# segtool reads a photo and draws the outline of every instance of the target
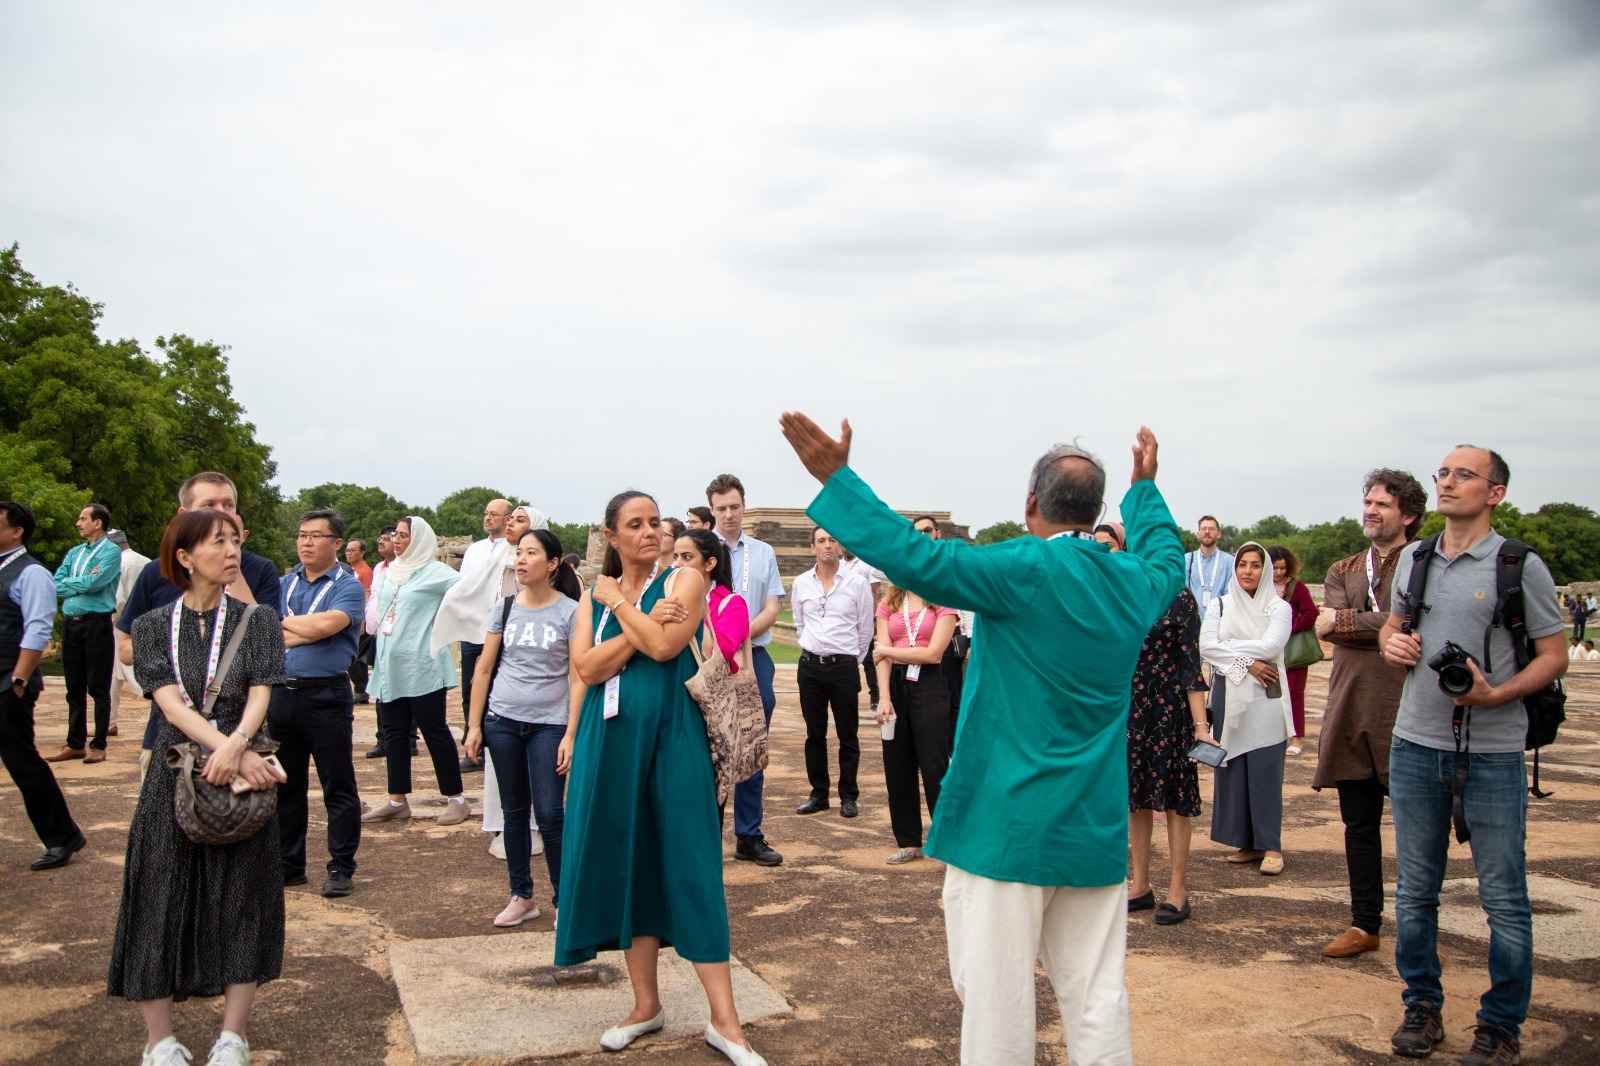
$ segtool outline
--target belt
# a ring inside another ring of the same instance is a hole
[[[74,615],[63,615],[64,622],[69,624],[93,619],[110,618],[112,612],[86,612],[86,613]]]
[[[807,652],[801,652],[800,662],[807,665],[830,666],[848,664],[855,665],[860,663],[853,655],[841,654],[820,655]]]
[[[326,687],[348,682],[348,675],[334,675],[323,677],[293,678],[286,678],[279,686],[291,690],[308,689]]]

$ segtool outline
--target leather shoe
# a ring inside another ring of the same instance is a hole
[[[324,881],[321,892],[322,896],[326,898],[341,898],[351,895],[353,890],[351,876],[341,873],[332,873]]]
[[[783,856],[770,846],[762,836],[738,837],[735,853],[735,859],[745,861],[752,861],[761,866],[770,867],[781,865]]]
[[[1380,937],[1376,934],[1370,934],[1356,927],[1351,927],[1323,948],[1322,955],[1326,958],[1339,959],[1355,957],[1365,953],[1376,951],[1380,946]]]
[[[366,759],[384,758],[386,754],[385,749],[381,743],[371,748],[365,754]]]
[[[64,845],[49,848],[29,865],[32,871],[42,871],[56,868],[66,865],[73,854],[86,846],[86,840],[80,832],[75,840]]]
[[[1153,889],[1139,896],[1128,898],[1127,907],[1129,913],[1154,909],[1156,905]]]
[[[54,755],[44,757],[44,762],[55,763],[83,759],[86,754],[85,749],[79,749],[63,746],[61,750]]]
[[[799,815],[807,815],[824,811],[829,809],[829,802],[812,797],[795,809],[795,813]]]
[[[854,818],[858,816],[859,810],[857,801],[853,800],[841,800],[841,817],[846,818]]]
[[[91,748],[86,753],[83,761],[87,764],[94,764],[106,761],[106,751],[103,749],[97,749]]]
[[[108,727],[107,734],[108,737],[117,737],[119,734],[119,727],[115,724],[113,724]]]

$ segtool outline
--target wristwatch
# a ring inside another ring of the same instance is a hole
[[[11,679],[11,687],[15,689],[20,687],[25,689],[27,685],[27,679],[23,677],[13,675]]]

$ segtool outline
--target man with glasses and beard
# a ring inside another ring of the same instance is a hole
[[[1218,548],[1221,538],[1220,522],[1214,516],[1204,515],[1198,520],[1196,532],[1199,543],[1197,550],[1186,553],[1184,559],[1186,583],[1196,600],[1203,618],[1210,601],[1230,592],[1234,568],[1234,555]]]

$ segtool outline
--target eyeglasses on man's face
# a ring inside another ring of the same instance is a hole
[[[323,532],[319,532],[299,531],[296,536],[296,541],[306,541],[313,542],[325,539],[338,539],[335,534]]]
[[[1476,480],[1483,480],[1492,486],[1499,483],[1490,481],[1485,476],[1466,468],[1455,468],[1441,467],[1433,473],[1433,480],[1437,485],[1453,479],[1455,483],[1464,485]]]

